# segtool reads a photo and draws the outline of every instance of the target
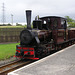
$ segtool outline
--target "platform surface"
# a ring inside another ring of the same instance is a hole
[[[62,50],[47,57],[37,61],[33,63],[23,67],[12,72],[8,73],[8,75],[75,75],[75,44],[71,46]]]

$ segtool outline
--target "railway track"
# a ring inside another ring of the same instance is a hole
[[[30,63],[34,61],[26,61],[22,60],[24,61],[20,60],[16,60],[18,61],[15,61],[11,63],[1,66],[0,67],[0,75],[7,75],[7,73],[17,69]]]
[[[15,61],[11,63],[1,66],[0,67],[0,75],[7,75],[7,73],[15,70],[28,64],[34,62],[34,61],[25,60],[21,61],[23,60],[18,60],[16,61]],[[51,54],[48,55],[50,55],[58,51],[52,51]]]

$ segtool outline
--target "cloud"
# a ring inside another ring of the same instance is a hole
[[[33,20],[36,15],[45,16],[49,15],[50,16],[51,15],[56,16],[54,15],[63,16],[69,15],[69,16],[74,18],[73,14],[74,16],[75,14],[75,0],[1,0],[0,3],[1,7],[0,5],[0,16],[2,13],[2,5],[3,1],[5,4],[5,8],[6,18],[7,22],[11,22],[11,14],[15,15],[14,16],[14,22],[25,22],[25,10],[30,9],[32,10],[32,18]],[[1,19],[1,15],[0,17]]]

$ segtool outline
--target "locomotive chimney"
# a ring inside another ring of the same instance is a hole
[[[26,14],[27,24],[27,29],[31,29],[31,10],[26,10]]]

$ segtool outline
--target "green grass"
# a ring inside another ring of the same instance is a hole
[[[0,26],[0,28],[23,28],[27,26],[25,26]]]
[[[19,43],[14,43],[12,44],[0,44],[0,60],[3,60],[9,58],[14,55],[15,55],[16,49],[16,45],[19,45]]]
[[[23,25],[25,26],[0,26],[0,28],[27,28],[27,25]],[[33,25],[31,25],[31,28],[33,28]]]

